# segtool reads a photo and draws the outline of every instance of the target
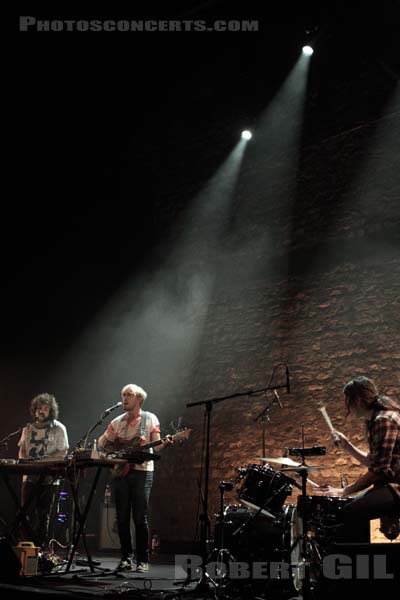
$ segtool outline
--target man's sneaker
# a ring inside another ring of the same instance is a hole
[[[125,571],[131,571],[132,569],[132,562],[130,558],[128,557],[129,558],[125,558],[121,559],[120,563],[118,564],[117,569],[118,572]]]
[[[139,562],[137,565],[136,572],[147,572],[149,569],[149,564],[144,562]]]

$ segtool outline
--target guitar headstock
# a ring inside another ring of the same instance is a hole
[[[189,428],[188,428],[178,431],[169,437],[175,442],[181,442],[189,438],[190,435],[192,430]]]

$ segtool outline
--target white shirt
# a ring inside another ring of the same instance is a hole
[[[156,415],[147,411],[146,414],[145,435],[140,437],[141,416],[143,411],[141,411],[139,417],[129,421],[128,412],[113,419],[106,429],[105,436],[110,443],[119,441],[123,444],[138,438],[138,444],[143,445],[152,441],[152,434],[160,433],[160,424]],[[144,463],[132,465],[132,469],[147,471],[154,471],[154,461],[145,461]],[[152,453],[154,448],[146,450]]]

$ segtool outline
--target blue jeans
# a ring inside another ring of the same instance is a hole
[[[122,558],[126,558],[133,553],[133,548],[130,527],[130,522],[131,514],[135,525],[136,547],[136,558],[137,562],[149,562],[149,539],[148,510],[150,494],[153,480],[153,472],[135,470],[131,469],[129,473],[124,477],[115,479],[114,484],[115,501],[118,531],[120,541]]]

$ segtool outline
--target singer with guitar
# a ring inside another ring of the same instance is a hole
[[[121,550],[121,558],[117,571],[127,571],[133,568],[132,560],[133,548],[130,529],[130,523],[131,513],[135,525],[136,537],[136,572],[146,572],[149,568],[149,539],[148,510],[150,494],[153,481],[154,463],[151,459],[138,464],[130,464],[114,478],[114,489],[117,521]],[[173,443],[169,436],[161,441],[159,420],[155,414],[142,410],[142,405],[148,395],[142,388],[134,384],[127,384],[122,388],[121,395],[124,414],[113,419],[102,436],[98,440],[99,448],[109,452],[116,450],[127,450],[131,447],[144,446],[153,445],[156,451]],[[153,453],[153,446],[148,450]]]
[[[396,521],[400,515],[400,405],[387,396],[380,395],[373,381],[366,377],[360,376],[347,383],[343,389],[347,411],[362,419],[365,424],[369,447],[369,453],[365,452],[352,444],[344,434],[332,428],[331,432],[334,442],[359,462],[367,468],[366,472],[351,484],[347,485],[341,490],[329,487],[327,488],[330,495],[352,496],[357,494],[344,510],[346,518],[360,518],[369,520],[378,518]]]

